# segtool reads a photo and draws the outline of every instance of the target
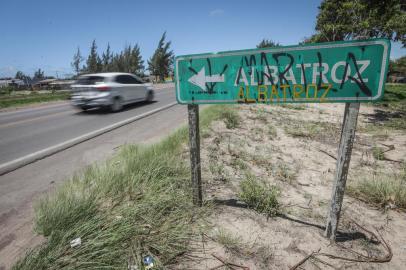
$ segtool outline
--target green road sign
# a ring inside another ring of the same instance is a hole
[[[383,96],[390,53],[390,42],[385,39],[374,39],[357,41],[311,44],[305,45],[223,52],[215,53],[179,56],[175,59],[175,72],[176,96],[179,103],[186,104],[234,103],[263,103],[270,104],[274,103],[311,102],[365,102],[379,100]]]

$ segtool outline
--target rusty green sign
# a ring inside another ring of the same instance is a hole
[[[263,103],[268,104],[277,103],[366,102],[379,100],[383,96],[390,53],[390,42],[385,39],[350,41],[257,49],[179,56],[175,60],[175,73],[176,95],[178,102],[182,104],[239,103]]]

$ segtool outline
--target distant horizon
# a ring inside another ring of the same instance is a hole
[[[238,0],[231,3],[211,0],[203,2],[180,0],[175,3],[169,3],[163,0],[152,2],[117,1],[113,3],[109,1],[98,1],[97,4],[75,0],[57,3],[50,0],[31,1],[15,0],[1,4],[4,10],[18,10],[18,21],[15,12],[5,12],[0,18],[0,30],[3,42],[0,52],[0,78],[14,77],[18,70],[31,77],[40,68],[46,75],[60,78],[69,77],[75,74],[71,66],[72,58],[78,47],[85,61],[94,38],[98,47],[98,54],[101,55],[109,42],[112,52],[118,53],[127,45],[139,44],[144,65],[147,69],[147,61],[153,53],[163,32],[167,31],[167,41],[171,41],[171,47],[176,55],[193,54],[254,48],[263,39],[270,39],[279,43],[283,46],[296,45],[313,34],[320,0],[298,1],[291,0],[279,1],[257,1],[254,6]],[[398,42],[392,42],[391,59],[396,59],[406,55],[406,49]],[[274,10],[290,12],[270,12]]]

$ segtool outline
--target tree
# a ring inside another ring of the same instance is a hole
[[[97,55],[96,67],[96,71],[94,72],[102,72],[103,70],[103,66],[102,59]]]
[[[317,17],[316,28],[315,26],[316,33],[311,37],[306,39],[305,42],[318,42],[373,38],[387,38],[396,41],[402,41],[404,48],[406,45],[406,5],[402,5],[402,0],[324,0],[319,7],[319,13]]]
[[[36,71],[35,72],[33,78],[35,80],[40,80],[45,79],[44,70],[43,72],[40,68]]]
[[[395,60],[390,60],[389,67],[389,75],[395,75],[402,76],[406,76],[406,55]]]
[[[99,67],[98,62],[100,62],[97,52],[97,47],[96,42],[97,41],[93,40],[88,58],[86,62],[86,71],[90,73],[94,73],[98,71]]]
[[[130,54],[130,58],[129,71],[127,71],[141,76],[144,72],[144,62],[141,55],[139,46],[137,43],[132,49]]]
[[[162,82],[172,71],[172,66],[174,59],[174,54],[172,50],[170,50],[170,46],[171,42],[165,42],[166,32],[164,32],[158,44],[158,46],[153,55],[148,61],[149,69],[152,75],[158,76],[158,77]]]
[[[17,71],[16,76],[15,74],[15,79],[23,80],[24,81],[30,77],[26,75],[21,71]]]
[[[123,51],[122,54],[121,61],[122,59],[122,64],[123,72],[132,72],[130,71],[131,61],[131,54],[132,46],[130,45],[126,46],[125,46]]]
[[[264,39],[255,47],[260,48],[276,47],[281,46],[278,42],[274,42],[273,40]]]
[[[78,47],[76,52],[73,57],[73,61],[72,61],[71,65],[76,73],[78,76],[79,74],[81,69],[80,67],[82,60],[83,62],[83,57],[81,55],[80,48]]]
[[[113,56],[110,50],[110,46],[109,43],[108,43],[106,51],[102,54],[102,71],[107,72],[112,71],[111,68],[112,61]]]
[[[126,72],[141,75],[144,73],[144,62],[142,58],[138,44],[134,46],[130,45],[125,46],[123,50],[119,53],[115,54],[111,51],[109,43],[106,50],[101,57],[97,54],[97,46],[95,40],[93,40],[90,50],[89,56],[87,58],[86,65],[81,69],[90,73],[105,72],[109,72],[113,71],[120,72]],[[80,71],[80,61],[74,61],[72,64],[75,68],[77,67]],[[80,55],[79,48],[78,51],[75,55],[74,60],[79,59],[78,55]]]
[[[16,76],[15,74],[15,79],[16,79],[24,81],[27,85],[28,83],[31,79],[28,75],[25,74],[21,71],[17,71]]]

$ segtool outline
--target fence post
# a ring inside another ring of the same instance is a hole
[[[191,176],[193,192],[193,200],[194,204],[198,206],[202,206],[202,193],[201,174],[200,151],[200,146],[199,123],[199,106],[195,104],[189,104],[188,107],[189,134],[190,155],[191,169]]]
[[[333,185],[332,194],[329,213],[328,212],[325,234],[331,240],[335,241],[338,225],[345,189],[347,177],[355,134],[360,103],[346,103],[345,106],[341,135],[338,151],[337,161],[335,177]]]

